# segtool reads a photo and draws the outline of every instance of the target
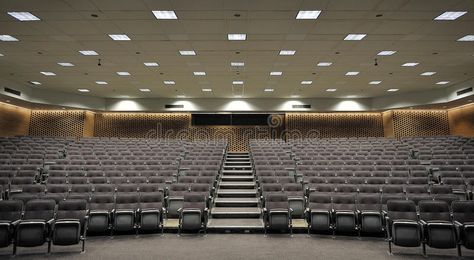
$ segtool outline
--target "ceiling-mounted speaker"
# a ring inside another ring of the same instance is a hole
[[[166,104],[165,107],[165,109],[169,109],[176,108],[174,109],[179,108],[184,108],[184,105],[180,104],[182,105],[180,105]]]
[[[295,105],[292,105],[292,108],[297,109],[310,109],[311,107],[311,105],[303,104],[299,104]]]

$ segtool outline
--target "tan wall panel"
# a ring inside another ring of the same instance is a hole
[[[393,113],[394,133],[397,138],[407,136],[429,136],[450,135],[448,119],[448,115],[446,110],[394,110]]]
[[[191,115],[186,113],[95,113],[94,131],[94,135],[100,137],[127,137],[150,138],[175,138],[185,135],[187,139],[187,133],[183,133],[190,127]]]
[[[383,137],[384,133],[383,122],[381,113],[286,113],[286,123],[289,138],[324,138],[347,137]]]
[[[4,103],[0,103],[0,136],[7,136],[28,135],[29,128],[29,124],[31,111],[28,109]]]
[[[448,110],[448,115],[450,131],[451,135],[457,135],[470,137],[474,137],[474,104],[470,104],[463,106]]]
[[[393,116],[393,111],[390,110],[390,111],[383,112],[382,115],[384,131],[384,136],[388,138],[392,138],[395,137],[394,131]]]
[[[76,110],[33,110],[31,113],[30,126],[29,131],[29,135],[34,136],[47,136],[70,137],[79,137],[83,136],[85,112],[84,111]]]
[[[93,112],[89,111],[85,111],[84,120],[83,136],[86,137],[93,137],[94,135],[94,125],[95,115]]]

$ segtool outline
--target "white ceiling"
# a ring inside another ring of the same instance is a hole
[[[474,1],[470,0],[252,0],[44,0],[0,0],[0,34],[9,34],[19,39],[19,42],[0,42],[0,78],[26,85],[28,81],[40,81],[43,88],[79,94],[77,89],[86,88],[92,91],[83,95],[112,98],[131,97],[159,97],[174,98],[178,95],[194,98],[225,98],[240,94],[247,98],[288,97],[296,94],[303,98],[328,97],[373,97],[390,94],[386,90],[397,87],[402,92],[437,89],[464,82],[474,77],[474,42],[459,42],[455,40],[469,34],[474,34]],[[36,22],[21,22],[8,15],[7,11],[28,11],[42,19]],[[454,21],[436,21],[432,19],[446,11],[469,11],[465,15]],[[323,10],[318,20],[295,20],[298,10]],[[179,20],[156,20],[151,10],[175,10]],[[227,33],[247,33],[247,41],[227,41]],[[364,33],[368,35],[361,41],[342,41],[348,33]],[[113,41],[107,34],[127,34],[132,41]],[[296,49],[296,56],[278,56],[280,49]],[[101,56],[82,56],[78,50],[96,50]],[[245,67],[240,69],[231,68],[230,61],[245,61]],[[180,56],[178,50],[192,50],[197,52],[197,56]],[[396,50],[393,56],[375,56],[381,50]],[[232,88],[233,80],[244,80],[243,88]],[[161,67],[145,67],[142,62],[158,62]],[[420,62],[417,67],[401,67],[404,62]],[[321,61],[333,62],[331,67],[315,67]],[[72,62],[76,67],[60,67],[57,62]],[[42,75],[41,71],[54,71],[58,76],[49,77]],[[163,80],[174,80],[177,84],[171,87],[163,84]],[[359,76],[344,76],[347,71],[360,71]],[[283,71],[283,76],[269,76],[270,71]],[[117,71],[129,71],[131,76],[117,76]],[[194,76],[192,71],[205,71],[207,76]],[[303,86],[299,83],[304,80],[314,81],[311,86]],[[426,71],[438,72],[433,76],[419,76]],[[150,88],[152,93],[140,93],[139,88]],[[213,93],[202,93],[201,88],[213,88]],[[367,84],[376,80],[383,81],[379,86]],[[97,85],[94,81],[108,81],[108,85]],[[450,81],[449,85],[435,85],[439,81]],[[336,88],[337,92],[326,92],[326,88]],[[264,92],[264,88],[274,88],[274,92]],[[378,66],[374,66],[374,58],[378,58]],[[102,66],[96,66],[100,57]],[[100,16],[95,19],[91,14]]]

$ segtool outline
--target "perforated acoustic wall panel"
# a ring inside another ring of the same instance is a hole
[[[288,133],[288,138],[324,138],[347,137],[383,137],[384,133],[383,122],[381,113],[286,113],[286,122]]]
[[[24,135],[28,135],[30,116],[31,111],[28,109],[4,103],[0,103],[0,136],[11,136]]]
[[[187,138],[188,134],[187,132],[190,126],[191,115],[186,113],[96,113],[94,121],[94,135],[100,137],[127,137],[150,138]]]
[[[83,136],[85,113],[84,111],[69,111],[47,110],[32,110],[31,115],[29,130],[29,135],[36,136],[47,136],[70,137],[79,137]]]
[[[394,131],[395,137],[414,136],[426,136],[449,135],[450,133],[448,119],[448,115],[446,110],[393,110],[393,119]]]

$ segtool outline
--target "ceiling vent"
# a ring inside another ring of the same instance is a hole
[[[184,108],[184,105],[180,104],[182,105],[180,105],[166,104],[165,107],[165,109],[171,109]]]
[[[473,87],[469,87],[471,88],[467,88],[456,92],[457,96],[459,96],[473,91]]]
[[[292,105],[292,108],[297,109],[310,109],[311,107],[311,105],[303,104],[299,104],[295,105]]]
[[[16,95],[17,96],[21,96],[21,92],[10,88],[5,87],[4,90],[5,92]]]

